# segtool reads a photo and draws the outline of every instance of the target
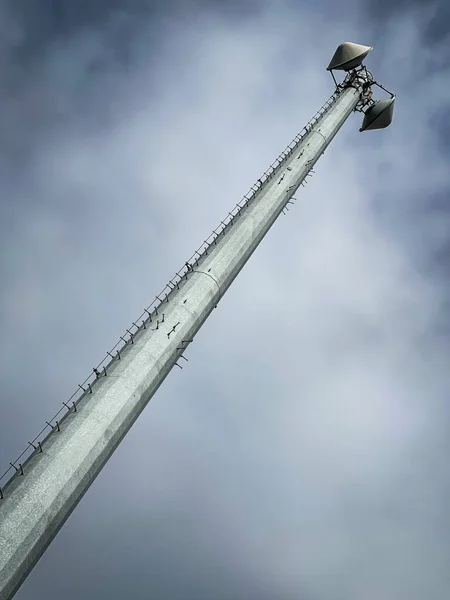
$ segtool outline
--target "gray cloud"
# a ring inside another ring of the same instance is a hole
[[[376,4],[372,3],[367,3],[365,7],[368,17],[377,24],[383,26],[391,20],[401,21],[407,19],[411,13],[418,9],[424,11],[428,18],[418,24],[419,41],[423,43],[427,46],[444,53],[448,61],[448,49],[444,43],[448,41],[450,20],[450,10],[448,4],[443,0],[434,0],[432,3],[425,0],[396,0],[394,3],[387,0],[382,0]],[[422,48],[420,42],[415,50],[419,52]],[[414,59],[417,57],[413,54],[410,59]],[[443,57],[436,56],[438,61]]]
[[[362,8],[328,26],[318,11],[285,3],[275,7],[261,3],[244,14],[201,8],[191,18],[174,5],[173,14],[141,12],[137,25],[133,3],[125,19],[131,28],[126,65],[114,55],[115,42],[107,42],[101,2],[70,19],[67,26],[47,25],[34,60],[7,66],[19,82],[2,95],[3,119],[12,129],[1,149],[4,162],[1,252],[2,260],[0,377],[3,383],[0,455],[6,465],[110,346],[321,104],[332,90],[323,68],[336,45],[346,38],[375,45],[369,64],[379,80],[398,94],[394,126],[385,131],[359,136],[354,116],[319,163],[316,174],[286,218],[281,218],[200,333],[189,354],[189,365],[166,381],[17,595],[37,599],[48,595],[147,598],[303,598],[307,600],[441,598],[448,587],[448,541],[445,534],[449,483],[445,458],[448,451],[447,294],[445,253],[449,214],[443,202],[450,184],[439,124],[422,116],[446,110],[446,66],[431,71],[432,50],[424,44],[425,16],[421,8],[392,15],[380,35],[357,18]],[[30,23],[7,28],[18,40]],[[414,65],[409,57],[419,43],[423,52]]]

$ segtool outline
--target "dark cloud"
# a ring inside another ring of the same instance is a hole
[[[1,173],[4,180],[14,176],[26,165],[31,153],[36,152],[46,137],[69,127],[83,130],[87,134],[110,127],[111,123],[117,121],[121,98],[127,85],[136,85],[136,99],[139,94],[139,83],[131,76],[140,68],[150,82],[162,63],[161,57],[172,51],[188,54],[191,49],[175,45],[173,51],[166,46],[168,38],[173,43],[173,37],[170,32],[175,23],[181,26],[186,19],[195,27],[196,19],[209,12],[220,13],[222,19],[257,15],[258,5],[250,0],[243,3],[231,1],[218,3],[211,0],[201,0],[161,2],[157,0],[130,0],[125,4],[115,0],[100,0],[96,2],[77,2],[45,0],[19,2],[5,2],[0,7],[4,33],[1,46],[2,87],[0,91],[0,125],[4,142],[1,152]],[[145,102],[152,99],[147,80]]]
[[[140,0],[102,0],[95,2],[84,0],[75,3],[68,0],[25,0],[19,3],[9,0],[3,0],[3,14],[8,15],[8,22],[15,25],[20,34],[10,40],[14,56],[26,63],[31,62],[42,52],[52,50],[52,46],[65,38],[94,31],[104,36],[104,42],[120,61],[128,62],[133,49],[136,33],[143,21],[157,19],[161,26],[161,18],[192,19],[208,10],[213,10],[226,17],[241,18],[258,12],[259,3],[253,0],[242,2],[231,0],[220,2],[216,0]]]
[[[390,20],[408,20],[414,11],[420,11],[422,15],[419,25],[421,42],[425,47],[431,48],[434,52],[429,58],[427,66],[431,69],[436,68],[436,65],[441,67],[448,66],[450,59],[449,41],[450,31],[450,6],[446,0],[435,0],[431,2],[427,0],[396,0],[392,2],[388,0],[382,0],[378,3],[367,2],[362,5],[368,17],[376,26],[375,31],[382,35],[382,31]],[[424,50],[422,45],[418,45],[410,55],[410,60],[415,62]],[[385,42],[389,43],[388,37]],[[395,35],[395,30],[391,34]]]
[[[446,107],[440,107],[430,115],[423,114],[424,118],[428,118],[431,126],[437,133],[438,140],[437,141],[441,144],[444,151],[447,151],[449,147],[450,133],[450,108]]]
[[[111,3],[83,3],[88,8],[85,12],[79,3],[29,2],[25,3],[11,3],[10,7],[3,6],[2,11],[7,17],[4,21],[4,28],[12,33],[3,40],[2,72],[4,84],[0,94],[2,129],[8,152],[6,156],[9,166],[23,163],[42,138],[56,127],[70,123],[86,128],[90,128],[104,124],[110,111],[111,97],[117,94],[117,77],[126,74],[127,65],[136,58],[130,55],[141,21],[136,18],[135,12],[121,11]],[[154,44],[147,46],[148,60],[151,61],[158,46],[157,27],[150,31],[154,37]],[[103,112],[93,106],[94,94],[102,104]]]

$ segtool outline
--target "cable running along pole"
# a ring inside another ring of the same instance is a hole
[[[382,128],[391,123],[395,97],[378,101],[372,100],[372,87],[378,85],[361,62],[372,48],[346,42],[338,47],[328,68],[332,73],[336,86],[335,92],[317,116],[279,159],[278,164],[254,187],[255,193],[242,206],[201,255],[187,263],[181,278],[172,284],[170,292],[135,328],[124,348],[114,355],[102,371],[95,369],[95,380],[82,388],[84,394],[71,405],[65,404],[67,411],[59,420],[48,424],[51,430],[45,438],[31,443],[31,455],[22,463],[11,463],[15,473],[0,489],[0,600],[10,600],[20,586],[174,365],[183,366],[179,362],[200,328],[264,237],[279,215],[287,209],[295,193],[353,110],[364,112],[362,130]],[[334,70],[346,71],[345,79],[339,85],[334,78]]]

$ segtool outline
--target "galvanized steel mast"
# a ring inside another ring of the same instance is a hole
[[[394,98],[377,102],[371,99],[371,87],[376,83],[361,62],[372,48],[346,42],[338,48],[328,69],[346,71],[347,75],[315,118],[284,152],[275,168],[269,170],[254,188],[254,193],[235,213],[230,221],[197,258],[186,265],[184,272],[173,284],[170,292],[157,307],[147,312],[141,324],[137,325],[122,349],[100,370],[95,369],[95,379],[84,387],[82,396],[66,410],[62,418],[49,424],[51,431],[44,439],[30,442],[31,455],[23,462],[10,463],[15,473],[0,490],[0,600],[8,600],[13,596],[174,365],[178,364],[200,328],[276,220],[292,201],[294,195],[350,114],[355,110],[366,111],[362,130],[386,127],[391,122]]]

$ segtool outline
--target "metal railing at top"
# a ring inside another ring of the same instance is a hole
[[[257,196],[263,188],[276,174],[313,127],[317,123],[336,101],[340,94],[338,89],[333,94],[301,131],[283,151],[244,196],[241,200],[194,253],[163,289],[124,334],[103,359],[77,388],[67,401],[63,402],[59,411],[50,419],[36,436],[31,440],[23,451],[10,465],[0,477],[0,501],[3,497],[2,482],[4,487],[16,476],[25,475],[23,464],[35,453],[42,452],[43,436],[60,430],[60,420],[71,412],[76,412],[78,403],[87,395],[92,393],[95,382],[100,378],[107,375],[108,368],[114,361],[120,359],[122,351],[129,345],[134,343],[134,338],[137,333],[146,327],[153,317],[158,315],[158,310],[162,304],[169,301],[172,294],[188,276],[192,271],[193,265],[198,266],[202,260],[206,256],[211,245],[216,244],[219,236],[224,235],[233,223]]]

